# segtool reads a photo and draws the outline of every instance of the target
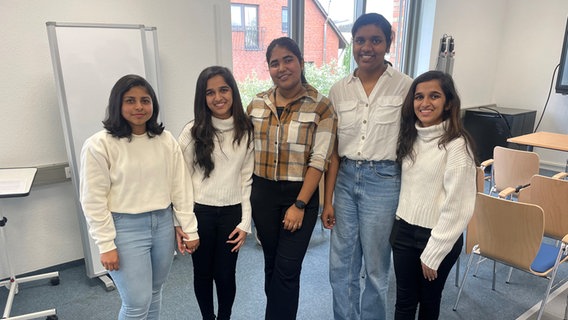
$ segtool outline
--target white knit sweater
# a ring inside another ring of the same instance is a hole
[[[414,145],[415,161],[411,161],[408,157],[403,160],[400,199],[396,215],[413,225],[432,229],[431,236],[421,256],[421,261],[430,268],[437,270],[441,262],[450,251],[455,243],[466,227],[473,213],[476,191],[476,177],[475,164],[466,148],[466,144],[463,138],[456,139],[448,143],[445,147],[438,147],[438,142],[444,131],[445,121],[441,124],[424,128],[417,126],[418,136]]]
[[[103,129],[86,140],[81,151],[80,186],[80,201],[89,227],[89,231],[102,254],[116,248],[114,241],[116,234],[111,212],[135,214],[166,208],[172,204],[175,218],[191,240],[198,239],[197,228],[197,221],[193,212],[192,185],[179,145],[170,132],[165,131],[160,135],[150,138],[146,135],[132,135],[132,140],[113,137]]]
[[[251,232],[251,205],[250,200],[254,159],[254,151],[252,142],[247,148],[247,136],[242,139],[240,145],[233,142],[234,134],[233,117],[226,119],[220,119],[212,117],[213,126],[218,130],[218,138],[214,139],[213,161],[215,165],[214,169],[210,174],[209,178],[204,179],[204,170],[194,162],[195,156],[195,142],[190,131],[194,124],[193,120],[185,126],[178,140],[193,181],[194,201],[201,204],[213,206],[224,206],[242,204],[242,215],[241,222],[236,226],[240,229],[249,233]]]

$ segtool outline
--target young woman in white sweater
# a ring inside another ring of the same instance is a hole
[[[235,274],[238,251],[244,243],[247,233],[251,233],[251,208],[250,199],[254,157],[252,123],[244,111],[236,81],[230,71],[224,67],[214,66],[204,69],[198,77],[195,94],[194,111],[195,119],[187,124],[180,135],[179,142],[192,178],[194,191],[195,211],[199,225],[200,247],[192,256],[194,269],[194,289],[201,313],[204,320],[215,319],[213,300],[213,282],[216,286],[218,306],[217,320],[229,320],[236,292]],[[182,234],[177,241],[181,243]]]
[[[81,152],[80,185],[80,200],[90,233],[98,246],[101,263],[110,274],[120,294],[122,306],[117,319],[159,319],[162,286],[166,279],[172,264],[175,240],[174,233],[174,216],[186,240],[178,245],[191,253],[199,244],[196,221],[193,211],[192,184],[178,143],[162,124],[157,122],[159,107],[155,92],[145,79],[136,75],[126,75],[117,81],[111,91],[103,130],[86,139]]]
[[[460,101],[451,76],[440,71],[429,71],[419,76],[414,80],[402,107],[401,128],[398,141],[397,160],[402,166],[401,191],[395,220],[390,239],[392,247],[397,289],[395,312],[395,320],[414,319],[419,304],[419,319],[438,319],[442,291],[446,280],[461,251],[463,243],[462,234],[473,213],[476,190],[475,162],[471,139],[463,127],[460,118]]]

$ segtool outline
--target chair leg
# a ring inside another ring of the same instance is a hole
[[[486,259],[484,258],[480,255],[478,258],[478,262],[477,262],[475,271],[473,275],[475,278],[477,275],[477,271],[478,273],[479,265]]]
[[[506,282],[508,284],[510,283],[511,275],[512,277],[513,267],[510,267],[508,275]]]
[[[562,243],[561,247],[557,255],[557,256],[547,288],[543,299],[541,305],[537,318],[537,320],[540,320],[544,312],[545,307],[556,275],[558,270],[559,262],[561,258],[566,252],[566,244]]]
[[[567,299],[565,307],[564,318],[563,320],[568,320],[568,294],[566,297]]]
[[[458,256],[457,260],[455,265],[456,265],[455,283],[455,286],[458,287],[459,287],[459,277],[460,271],[460,256]]]
[[[493,261],[493,273],[492,286],[492,290],[495,291],[496,275],[496,261]]]
[[[459,287],[459,289],[453,309],[455,312],[457,309],[457,308],[461,294],[464,288],[465,282],[471,266],[473,259],[474,254],[472,252],[469,257],[465,272],[462,279],[461,284]]]

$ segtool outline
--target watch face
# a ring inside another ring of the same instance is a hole
[[[296,200],[295,205],[296,207],[300,209],[304,209],[306,207],[306,203],[300,200]]]

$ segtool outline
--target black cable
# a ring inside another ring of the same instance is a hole
[[[556,72],[559,68],[560,64],[558,64],[555,68],[552,76],[549,89],[548,96],[545,103],[544,107],[538,122],[533,132],[537,132],[538,128],[539,127],[544,115],[550,98],[554,80]]]
[[[484,106],[477,108],[480,110],[488,110],[492,111],[497,114],[500,118],[505,124],[507,128],[508,132],[507,138],[512,138],[512,133],[510,125],[506,118],[497,110],[493,108]]]

